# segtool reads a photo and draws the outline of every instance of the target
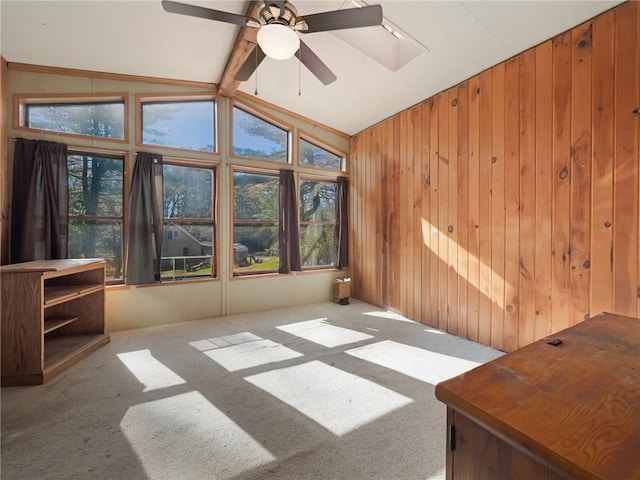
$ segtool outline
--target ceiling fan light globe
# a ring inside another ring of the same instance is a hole
[[[278,60],[285,60],[291,58],[297,51],[300,45],[300,41],[298,36],[292,29],[287,26],[278,24],[270,24],[260,28],[257,34],[257,40],[258,44],[264,53],[269,57]]]

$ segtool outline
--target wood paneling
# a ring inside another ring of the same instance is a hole
[[[632,2],[615,11],[615,100],[614,115],[615,129],[614,190],[614,247],[613,278],[614,308],[616,312],[625,315],[634,315],[637,309],[638,249],[638,203],[630,200],[639,197],[638,176],[638,159],[639,155],[638,142],[638,90],[640,86],[640,78],[638,74],[638,53],[640,49],[639,30],[636,11],[640,6],[637,2]],[[635,107],[636,115],[630,114]]]
[[[640,112],[640,3],[631,1],[512,58],[355,136],[351,141],[353,282],[354,297],[385,307],[432,326],[509,352],[604,311],[640,317]]]

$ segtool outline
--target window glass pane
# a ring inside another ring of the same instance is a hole
[[[334,224],[307,224],[300,227],[300,239],[301,261],[303,267],[318,266],[331,266],[333,262]]]
[[[300,213],[301,222],[335,222],[335,204],[337,185],[335,182],[328,182],[304,180],[300,182],[300,200],[301,204]]]
[[[196,101],[184,101],[148,102],[142,104],[142,143],[203,151],[214,152],[215,139],[214,100],[198,100]]]
[[[285,130],[274,125],[239,108],[234,106],[233,113],[233,154],[237,156],[265,159],[280,162],[288,162],[288,132]]]
[[[307,165],[316,167],[336,170],[340,170],[342,167],[342,157],[326,150],[301,138],[300,141],[300,163],[303,165]]]
[[[178,165],[164,164],[163,171],[164,226],[161,269],[163,280],[176,280],[193,277],[210,277],[216,275],[216,263],[214,257],[215,226],[214,221],[214,198],[215,172],[213,168],[196,167],[187,165]],[[195,223],[195,219],[207,219],[206,223]]]
[[[125,114],[124,101],[119,102],[89,103],[39,104],[26,104],[26,126],[32,128],[100,137],[119,139],[124,139],[124,118]]]
[[[169,165],[163,165],[163,174],[164,218],[213,218],[213,192],[212,187],[214,183],[213,170],[209,168],[200,168],[187,166]]]
[[[67,156],[69,199],[69,219],[68,258],[103,258],[107,261],[106,272],[107,281],[122,280],[123,276],[122,252],[123,244],[123,187],[124,162],[122,158],[117,158],[75,153]]]
[[[337,187],[337,182],[327,181],[300,180],[300,238],[301,260],[303,267],[331,266],[333,262],[333,252],[335,221],[335,211]]]
[[[75,218],[69,218],[68,258],[104,258],[106,262],[106,280],[122,280],[123,276],[122,253],[122,221],[111,221],[95,220],[85,221]]]
[[[234,226],[234,274],[239,274],[256,273],[268,271],[277,271],[279,267],[279,255],[278,224],[270,224],[240,225]]]
[[[163,234],[162,257],[161,269],[162,273],[162,279],[169,280],[186,278],[190,277],[215,276],[215,263],[213,255],[214,249],[214,231],[212,225],[202,225],[179,222],[172,222],[164,225]]]
[[[70,154],[68,160],[69,216],[99,216],[122,217],[123,207],[123,172],[124,162],[120,159],[109,158],[78,154]]]
[[[279,177],[271,175],[258,174],[238,172],[234,172],[234,220],[265,220],[278,221],[279,199]]]
[[[279,177],[274,175],[234,172],[234,274],[244,274],[277,271],[279,266],[278,220],[279,200]]]

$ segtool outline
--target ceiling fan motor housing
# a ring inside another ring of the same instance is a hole
[[[265,6],[261,9],[258,17],[262,25],[277,24],[293,27],[296,25],[298,16],[295,7],[289,3],[283,2],[279,5],[274,3],[268,4],[265,1]]]
[[[263,0],[264,4],[256,18],[169,0],[162,0],[162,6],[167,12],[229,23],[243,27],[258,28],[255,56],[246,60],[235,78],[244,82],[256,70],[259,63],[267,56],[277,60],[286,60],[295,55],[325,86],[336,80],[336,76],[299,37],[297,33],[312,33],[371,26],[382,25],[383,14],[381,5],[371,5],[358,8],[343,9],[317,13],[299,17],[296,9],[286,0]]]

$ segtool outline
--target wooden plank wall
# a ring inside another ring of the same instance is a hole
[[[627,2],[608,12],[484,72],[353,137],[351,144],[352,272],[354,297],[388,308],[429,325],[508,352],[604,311],[640,317],[640,2]]]

